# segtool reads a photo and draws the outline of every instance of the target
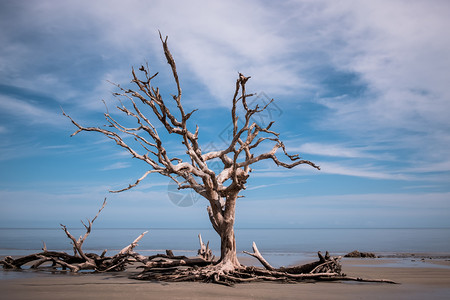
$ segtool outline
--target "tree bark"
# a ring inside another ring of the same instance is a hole
[[[221,234],[221,257],[219,262],[223,264],[226,264],[231,263],[234,267],[238,267],[241,265],[240,264],[237,258],[236,251],[236,244],[234,232],[233,225],[226,224],[222,233]]]
[[[218,232],[221,238],[221,255],[219,263],[229,270],[233,270],[241,266],[237,258],[236,251],[236,243],[234,231],[235,215],[235,208],[237,196],[237,192],[227,196],[225,208],[223,212],[223,221],[219,225]]]

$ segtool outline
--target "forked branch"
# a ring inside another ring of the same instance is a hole
[[[271,271],[275,270],[264,258],[259,251],[257,247],[255,242],[254,241],[252,247],[253,249],[253,253],[247,252],[248,251],[243,251],[243,253],[250,255],[258,259],[261,263],[267,270]]]

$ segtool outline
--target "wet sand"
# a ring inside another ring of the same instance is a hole
[[[386,259],[343,259],[343,272],[350,276],[388,279],[398,282],[398,284],[347,282],[312,282],[292,284],[268,283],[268,282],[244,284],[240,284],[230,287],[213,284],[197,283],[193,282],[175,283],[146,282],[128,279],[127,273],[111,274],[32,274],[28,277],[21,273],[17,274],[13,271],[7,271],[5,279],[0,281],[0,299],[135,299],[211,299],[215,298],[226,299],[450,299],[450,262],[446,260],[421,261]]]

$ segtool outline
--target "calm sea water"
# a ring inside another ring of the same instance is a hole
[[[381,254],[386,253],[450,253],[450,229],[235,229],[238,251],[246,250],[251,251],[252,242],[255,241],[260,251],[269,255],[310,254],[315,254],[319,249],[323,252],[327,250],[334,254],[343,254],[354,250],[374,252]],[[205,243],[210,240],[210,246],[216,254],[220,250],[220,239],[212,229],[150,229],[146,236],[141,240],[136,250],[137,252],[152,251],[160,252],[170,248],[175,252],[195,255],[199,245],[197,235],[201,234]],[[0,256],[24,254],[41,250],[44,241],[49,250],[65,250],[70,251],[72,248],[69,240],[61,229],[33,229],[0,229]],[[146,229],[94,229],[84,244],[84,250],[99,251],[106,249],[113,252],[121,249],[130,243]],[[69,231],[77,237],[85,233],[82,229],[73,229]]]
[[[239,256],[243,250],[251,251],[252,241],[256,242],[260,251],[273,266],[277,267],[310,262],[316,260],[318,250],[324,252],[328,250],[332,255],[341,255],[356,250],[367,252],[374,252],[380,255],[387,255],[399,253],[421,253],[429,255],[450,255],[450,229],[235,229]],[[150,229],[146,236],[140,241],[136,251],[144,255],[150,255],[158,253],[164,253],[165,249],[172,249],[176,255],[196,256],[199,247],[198,234],[201,234],[204,242],[210,241],[210,246],[216,256],[220,256],[220,239],[212,229]],[[49,250],[62,250],[71,253],[72,249],[69,240],[61,229],[8,229],[0,228],[0,259],[8,255],[25,255],[41,251],[44,240]],[[148,229],[101,229],[95,228],[85,242],[83,249],[92,252],[101,253],[105,248],[112,255],[129,244],[138,236]],[[26,270],[21,272],[0,270],[0,280],[38,276],[49,276],[48,274]],[[404,258],[401,263],[405,266],[425,267],[430,265]],[[85,233],[82,229],[73,229],[69,231],[77,237]]]
[[[237,249],[241,256],[244,249],[251,252],[252,242],[255,241],[260,251],[273,266],[277,267],[314,261],[319,250],[323,252],[328,251],[333,255],[341,255],[356,250],[367,252],[374,252],[380,255],[387,255],[399,253],[424,253],[434,255],[450,254],[450,229],[236,229]],[[176,255],[196,256],[199,247],[198,234],[201,234],[204,242],[210,241],[210,246],[216,256],[220,256],[220,239],[213,229],[150,229],[146,236],[142,239],[135,250],[144,255],[150,255],[158,253],[164,253],[165,249],[172,249]],[[72,254],[72,248],[69,240],[61,229],[10,229],[0,228],[0,259],[8,255],[25,255],[41,251],[44,241],[48,250],[62,250]],[[85,242],[83,249],[89,252],[101,253],[106,248],[111,256],[129,244],[143,232],[148,229],[101,229],[95,228]],[[33,272],[24,272],[4,271],[0,270],[0,280],[19,277],[36,276],[45,276],[45,274]],[[76,237],[85,233],[83,229],[73,229],[69,231]]]

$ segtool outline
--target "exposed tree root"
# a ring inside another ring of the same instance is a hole
[[[238,283],[257,282],[268,281],[289,283],[302,282],[310,280],[317,281],[350,281],[371,282],[394,283],[393,281],[384,279],[366,279],[354,277],[349,277],[344,274],[328,272],[320,273],[309,273],[299,274],[277,271],[270,271],[262,268],[254,267],[241,267],[234,270],[226,272],[212,265],[207,267],[200,268],[196,267],[192,267],[187,269],[177,268],[156,268],[148,269],[137,275],[132,276],[131,278],[141,280],[178,282],[181,281],[196,281],[216,283],[230,286]]]
[[[265,268],[240,266],[234,266],[220,262],[213,265],[211,261],[209,266],[203,267],[192,260],[192,266],[188,268],[186,263],[182,264],[172,262],[166,265],[155,265],[147,264],[143,271],[139,274],[133,276],[132,279],[156,281],[195,281],[210,282],[229,286],[238,283],[268,281],[293,283],[296,282],[303,282],[308,280],[321,281],[349,281],[372,282],[396,283],[392,281],[384,279],[366,279],[354,277],[349,277],[342,273],[340,261],[341,257],[331,257],[328,253],[324,256],[318,251],[319,260],[314,262],[303,265],[285,268],[274,268],[266,261],[258,250],[254,242],[253,247],[254,253],[244,252],[256,258],[262,263]]]

